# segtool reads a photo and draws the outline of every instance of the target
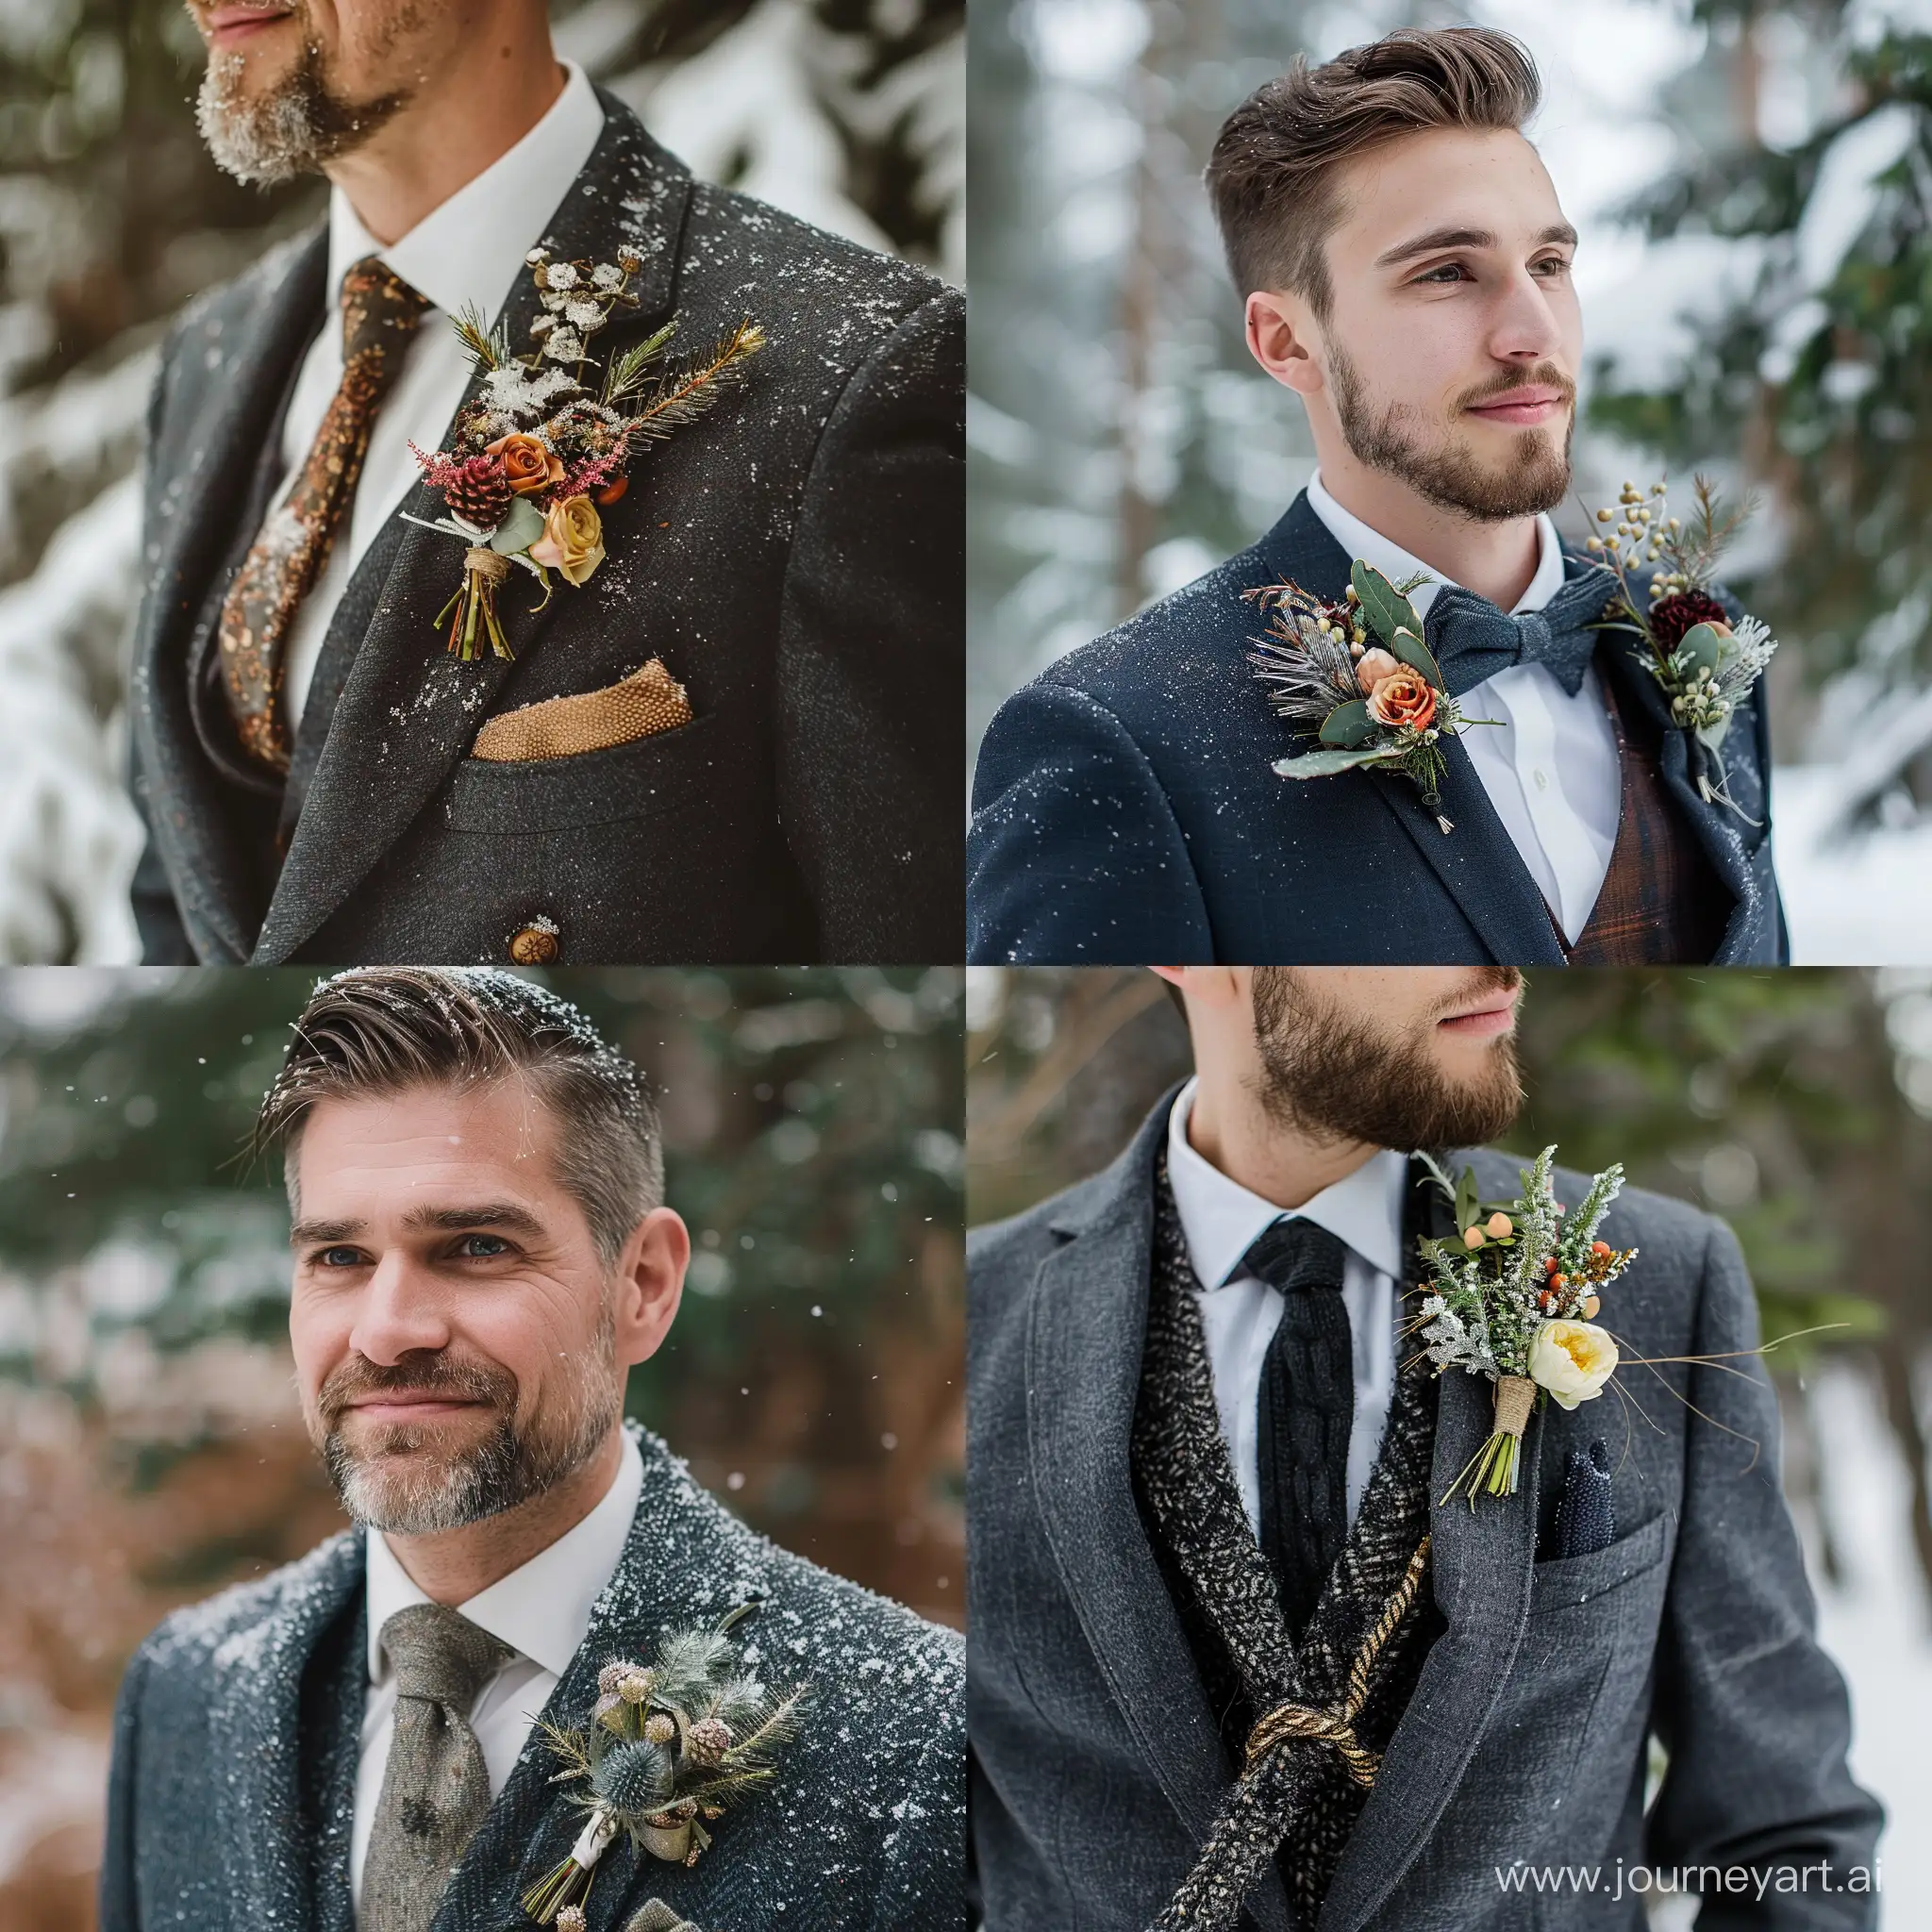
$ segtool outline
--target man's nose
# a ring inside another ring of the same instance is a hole
[[[394,1366],[405,1355],[419,1351],[438,1352],[449,1344],[450,1329],[441,1289],[429,1273],[414,1266],[408,1256],[393,1253],[384,1256],[371,1274],[364,1289],[349,1341],[369,1360],[384,1367]]]

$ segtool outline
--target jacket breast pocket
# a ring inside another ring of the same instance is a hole
[[[605,749],[531,761],[462,760],[456,771],[445,808],[445,823],[453,832],[522,836],[572,830],[659,814],[715,783],[716,718],[708,715],[677,727]]]

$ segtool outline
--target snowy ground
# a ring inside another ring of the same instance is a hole
[[[1849,1681],[1854,1710],[1853,1774],[1886,1804],[1890,1824],[1881,1844],[1882,1924],[1888,1932],[1907,1932],[1932,1924],[1932,1763],[1925,1741],[1932,1733],[1932,1613],[1910,1545],[1907,1476],[1893,1439],[1884,1426],[1869,1382],[1844,1366],[1821,1374],[1811,1393],[1821,1440],[1831,1446],[1824,1476],[1845,1574],[1843,1590],[1820,1593],[1820,1635]]]
[[[1844,842],[1820,837],[1838,816],[1845,777],[1828,767],[1781,767],[1774,778],[1774,854],[1790,927],[1794,965],[1924,965],[1932,962],[1932,824],[1873,830]]]

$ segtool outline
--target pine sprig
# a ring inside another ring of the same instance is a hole
[[[644,341],[612,360],[607,369],[601,397],[602,405],[610,406],[626,400],[642,390],[646,374],[663,355],[677,332],[678,323],[675,318]]]
[[[481,376],[504,367],[511,360],[507,324],[500,321],[494,332],[488,328],[478,308],[474,303],[467,305],[452,318],[452,325],[471,361],[473,375]]]
[[[634,442],[666,440],[675,430],[694,421],[727,393],[742,375],[749,359],[765,346],[766,339],[758,325],[746,320],[708,354],[672,371],[662,379],[649,401],[628,421],[626,434]]]

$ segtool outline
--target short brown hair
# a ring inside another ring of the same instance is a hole
[[[609,1045],[578,1008],[544,989],[501,969],[356,968],[319,983],[294,1027],[294,1039],[259,1111],[253,1139],[257,1151],[282,1147],[291,1204],[295,1194],[295,1158],[306,1115],[322,1099],[383,1096],[424,1085],[492,1084],[514,1074],[525,1074],[558,1124],[554,1156],[558,1181],[581,1207],[604,1264],[612,1265],[640,1221],[662,1202],[662,1161],[658,1114],[637,1066]]]
[[[1257,289],[1283,288],[1301,295],[1325,319],[1333,297],[1323,246],[1341,215],[1336,179],[1341,163],[1406,134],[1441,127],[1520,130],[1539,107],[1541,86],[1531,56],[1512,36],[1482,26],[1404,28],[1312,69],[1301,56],[1287,73],[1255,92],[1224,123],[1205,175],[1234,280],[1242,296]]]

